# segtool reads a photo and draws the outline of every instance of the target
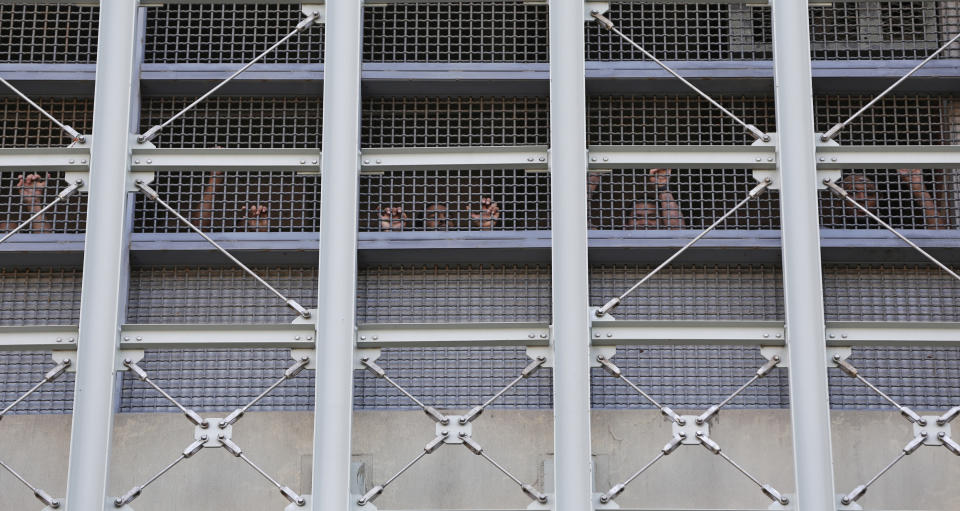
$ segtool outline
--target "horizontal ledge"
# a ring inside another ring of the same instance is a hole
[[[877,345],[900,346],[907,345],[914,346],[918,345],[941,346],[960,346],[960,322],[826,322],[827,346],[844,346]]]
[[[292,323],[288,324],[124,324],[121,329],[121,349],[180,349],[273,348],[292,348],[311,349],[315,347],[316,326],[311,323]]]
[[[367,172],[375,172],[393,170],[428,170],[478,168],[503,168],[547,171],[548,164],[548,150],[546,146],[482,146],[478,147],[436,147],[414,148],[377,148],[361,150],[361,170]]]
[[[315,150],[299,149],[259,149],[245,148],[229,149],[207,148],[202,149],[180,148],[149,149],[133,148],[131,158],[131,171],[142,172],[161,171],[186,171],[195,170],[199,171],[216,170],[230,172],[265,170],[276,171],[301,171],[319,174],[321,153]]]
[[[460,347],[483,346],[544,346],[549,344],[552,330],[547,323],[429,323],[362,324],[358,326],[357,347],[362,348],[410,347]]]
[[[946,146],[817,146],[817,153],[818,160],[817,165],[818,170],[839,170],[857,168],[873,169],[882,168],[955,168],[960,167],[960,145]]]
[[[54,147],[52,148],[8,148],[0,149],[0,170],[17,170],[25,172],[89,172],[90,147]],[[69,136],[64,133],[64,141],[69,143]]]
[[[601,169],[629,167],[634,168],[648,168],[656,166],[664,166],[672,168],[724,168],[770,170],[776,170],[776,155],[774,146],[753,146],[749,145],[739,146],[726,145],[710,146],[589,146],[588,169]]]
[[[618,345],[647,345],[666,344],[685,345],[742,345],[775,346],[784,345],[784,321],[692,321],[594,320],[592,324],[592,344],[601,346]]]
[[[0,326],[0,351],[27,351],[63,349],[68,350],[75,350],[79,331],[78,326],[48,326]]]

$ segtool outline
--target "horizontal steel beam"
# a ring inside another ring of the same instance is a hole
[[[593,170],[615,168],[653,168],[657,167],[680,168],[726,168],[768,170],[775,170],[776,166],[775,146],[760,146],[745,145],[741,146],[589,146],[588,168]]]
[[[0,351],[27,351],[61,349],[68,350],[75,350],[79,331],[77,326],[63,325],[65,326],[6,326],[0,327]]]
[[[503,147],[462,147],[361,149],[361,169],[365,172],[374,172],[392,170],[423,170],[477,168],[503,168],[547,171],[548,153],[546,146],[505,146]]]
[[[131,171],[149,172],[154,171],[187,171],[191,170],[204,171],[208,170],[229,171],[254,171],[258,170],[319,172],[321,152],[314,150],[296,149],[144,149],[134,148],[131,157]]]
[[[315,347],[315,326],[311,323],[291,323],[285,324],[126,324],[122,326],[121,349],[207,349],[230,348],[294,348],[309,349]]]
[[[826,322],[827,344],[831,346],[884,345],[899,346],[960,346],[960,322]]]
[[[596,346],[623,345],[655,345],[660,344],[689,345],[747,345],[778,346],[784,344],[784,323],[780,321],[661,321],[627,320],[604,321],[593,321],[592,332],[592,343]]]
[[[0,149],[0,171],[17,171],[29,173],[36,172],[85,172],[89,170],[90,151],[88,147],[58,147],[56,148],[14,148]]]
[[[542,323],[412,323],[408,324],[362,324],[358,326],[357,347],[362,348],[407,347],[411,346],[426,347],[510,346],[545,346],[549,344],[551,333],[549,325]]]
[[[822,146],[817,148],[817,170],[836,170],[860,168],[870,169],[883,168],[955,168],[960,167],[960,146],[844,146]]]

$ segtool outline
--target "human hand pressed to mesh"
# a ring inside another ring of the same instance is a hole
[[[471,213],[471,218],[475,227],[478,227],[482,229],[489,229],[495,226],[497,221],[500,217],[500,212],[498,204],[488,197],[482,197],[480,203],[480,211],[478,212]]]
[[[382,207],[380,217],[380,226],[381,230],[399,231],[403,230],[408,218],[401,207]]]
[[[923,174],[921,169],[897,169],[897,173],[903,181],[912,186],[923,186]]]
[[[49,175],[45,176],[41,176],[36,173],[27,175],[21,174],[16,185],[22,198],[24,203],[33,206],[41,205],[42,200]]]
[[[269,230],[269,223],[270,223],[267,206],[258,204],[254,205],[250,205],[243,209],[246,211],[246,225],[250,230],[263,232]]]
[[[657,168],[649,169],[649,173],[647,177],[647,181],[659,190],[663,190],[668,186],[672,169]]]
[[[630,227],[658,227],[657,208],[655,202],[645,201],[635,202],[632,212],[628,216],[626,225]]]

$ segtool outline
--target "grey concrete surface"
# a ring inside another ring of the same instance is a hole
[[[522,509],[528,501],[518,488],[492,466],[460,445],[447,445],[421,461],[392,484],[375,503],[381,509]],[[145,490],[132,506],[136,511],[283,510],[286,502],[276,489],[244,463],[221,449],[207,449],[177,466]],[[765,509],[768,501],[751,482],[701,446],[686,446],[660,461],[628,487],[617,501],[625,508],[667,509],[700,508]],[[736,410],[723,412],[711,434],[728,455],[759,478],[785,492],[793,491],[788,410]],[[960,459],[941,447],[923,447],[884,475],[860,501],[866,509],[957,511],[960,507],[955,481],[960,480]],[[837,488],[844,492],[867,480],[895,457],[913,433],[912,426],[892,411],[844,411],[832,413]],[[173,461],[192,439],[193,427],[179,414],[120,414],[115,423],[111,493],[121,494]],[[312,414],[299,412],[250,413],[235,425],[234,439],[249,457],[275,478],[299,492],[309,493]],[[650,410],[608,410],[592,412],[593,448],[599,489],[606,490],[650,460],[670,437],[671,425]],[[61,497],[65,489],[66,458],[71,417],[63,415],[16,415],[0,420],[0,458],[20,471],[28,480]],[[552,457],[552,417],[549,411],[489,410],[475,421],[472,434],[490,455],[522,480],[544,488],[544,462]],[[363,463],[367,487],[380,483],[412,459],[435,434],[435,426],[422,412],[357,412],[354,417],[353,460]],[[9,474],[0,469],[0,510],[39,511],[43,506]]]

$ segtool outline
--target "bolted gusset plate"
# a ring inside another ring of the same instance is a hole
[[[941,446],[943,442],[940,439],[940,433],[947,437],[951,437],[951,428],[949,423],[945,424],[941,426],[936,423],[939,416],[922,416],[926,421],[926,426],[921,426],[917,423],[913,424],[914,435],[918,437],[924,430],[927,434],[923,443],[928,446]]]
[[[447,415],[450,420],[448,424],[444,425],[440,423],[436,423],[436,435],[441,436],[445,430],[448,434],[444,439],[444,443],[449,444],[463,444],[462,436],[472,437],[472,421],[465,424],[460,424],[459,420],[461,416]]]
[[[671,422],[673,435],[685,435],[681,443],[687,445],[698,445],[701,443],[697,438],[697,433],[701,432],[708,437],[710,436],[710,426],[708,422],[701,425],[696,424],[697,416],[691,415],[679,416],[685,420],[685,424],[681,426],[675,422]]]
[[[195,425],[195,440],[200,440],[202,435],[207,435],[207,439],[204,444],[204,448],[218,448],[223,446],[219,439],[221,432],[227,440],[232,438],[232,425],[228,425],[226,428],[220,429],[218,425],[222,418],[205,418],[208,422],[209,426],[205,429]]]

